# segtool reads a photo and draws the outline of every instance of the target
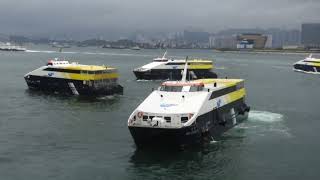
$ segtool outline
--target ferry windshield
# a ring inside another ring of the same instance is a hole
[[[320,54],[314,54],[313,53],[312,58],[319,59],[320,59]]]
[[[194,92],[201,91],[203,90],[203,86],[169,86],[163,85],[160,87],[160,91],[175,92]]]
[[[184,86],[166,86],[164,85],[160,87],[160,91],[175,92],[181,92],[183,87]]]

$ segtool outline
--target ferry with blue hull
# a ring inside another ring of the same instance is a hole
[[[156,58],[150,63],[138,68],[134,69],[133,71],[138,81],[139,80],[180,80],[182,77],[182,72],[184,68],[186,61],[182,59],[181,60],[168,58],[166,57],[166,53],[161,57]],[[187,75],[189,79],[215,78],[217,78],[217,74],[213,70],[213,62],[210,60],[196,59],[188,60],[188,66]]]
[[[304,59],[297,62],[293,65],[293,67],[294,71],[307,73],[314,74],[320,74],[320,55],[314,55],[310,54],[309,56]]]
[[[145,147],[169,145],[173,147],[185,147],[195,144],[199,144],[214,140],[220,137],[222,133],[242,122],[247,119],[250,108],[245,102],[246,92],[244,86],[244,80],[240,79],[201,79],[190,81],[186,81],[186,73],[183,73],[183,79],[180,81],[167,81],[162,84],[159,89],[154,91],[135,109],[128,119],[128,127],[131,134],[137,147],[141,148]]]
[[[119,75],[116,68],[105,66],[87,65],[79,64],[76,62],[69,63],[69,61],[54,59],[48,61],[47,65],[41,67],[33,71],[26,74],[24,78],[29,88],[33,90],[39,90],[47,92],[52,92],[60,94],[80,95],[93,96],[98,96],[118,94],[123,94],[123,87],[118,84],[118,79]]]

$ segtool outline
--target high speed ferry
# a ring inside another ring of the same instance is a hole
[[[56,58],[48,61],[46,65],[39,68],[26,74],[24,78],[29,88],[30,89],[41,90],[50,92],[54,92],[63,94],[82,95],[91,95],[96,96],[103,95],[122,94],[123,90],[122,86],[118,84],[118,79],[119,75],[116,68],[105,66],[87,65],[79,64],[75,62],[70,63],[69,61],[61,60]]]
[[[297,62],[293,65],[293,69],[296,71],[300,72],[316,74],[320,74],[320,55],[314,55],[310,54],[309,56],[304,59]]]
[[[152,92],[131,114],[128,119],[128,127],[131,134],[137,147],[140,148],[148,146],[161,145],[168,145],[178,147],[183,147],[195,144],[199,144],[213,140],[219,137],[224,132],[236,125],[247,119],[250,108],[245,101],[246,93],[243,79],[201,79],[189,81],[186,80],[186,67],[181,81],[167,81],[162,84],[159,89]]]
[[[182,59],[181,60],[177,59],[167,58],[166,56],[167,52],[165,52],[163,56],[156,58],[150,63],[138,68],[134,69],[133,71],[135,75],[138,80],[168,80],[166,79],[175,80],[180,80],[182,77],[182,73],[181,73],[184,68],[186,61]],[[212,71],[213,67],[213,62],[210,60],[196,59],[188,60],[188,70],[187,75],[190,79],[213,78],[217,78],[217,74]]]

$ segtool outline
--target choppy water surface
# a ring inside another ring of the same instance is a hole
[[[112,50],[96,48],[70,48],[59,54],[54,48],[36,46],[27,52],[0,52],[0,179],[73,179],[77,180],[90,179],[225,179],[318,179],[320,158],[317,153],[320,151],[319,138],[320,117],[319,112],[320,103],[319,92],[320,87],[319,76],[293,72],[291,65],[305,56],[304,55],[290,54],[215,53],[208,50],[170,50],[168,54],[180,58],[187,56],[202,58],[214,58],[216,66],[216,72],[222,77],[246,79],[247,101],[252,110],[247,121],[224,134],[223,139],[204,147],[178,152],[162,149],[155,149],[137,152],[126,125],[127,118],[132,111],[160,82],[136,81],[132,72],[134,68],[149,62],[156,56],[163,54],[162,50]],[[120,83],[125,87],[124,96],[105,97],[97,99],[88,99],[73,97],[64,97],[29,91],[23,79],[24,74],[44,64],[48,58],[61,57],[76,59],[81,63],[111,65],[118,68],[121,74]]]

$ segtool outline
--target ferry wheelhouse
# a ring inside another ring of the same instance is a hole
[[[123,94],[123,87],[118,84],[118,79],[119,75],[116,68],[111,67],[107,66],[87,65],[79,64],[75,62],[70,63],[69,61],[61,60],[56,58],[48,61],[46,65],[39,68],[26,74],[24,77],[29,89],[39,90],[64,94],[83,95],[93,95],[95,96],[102,95]]]

